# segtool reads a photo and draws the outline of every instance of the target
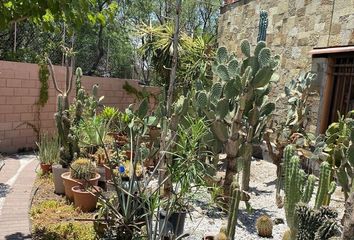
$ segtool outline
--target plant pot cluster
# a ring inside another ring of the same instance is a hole
[[[96,171],[94,164],[88,159],[81,158],[74,161],[71,165],[70,169],[64,168],[59,165],[53,166],[53,177],[55,189],[55,193],[60,194],[65,194],[68,200],[74,202],[75,207],[79,208],[84,212],[89,212],[95,210],[98,199],[99,193],[103,191],[98,185],[98,181],[101,176]],[[79,177],[84,175],[89,176],[89,178],[85,177]]]

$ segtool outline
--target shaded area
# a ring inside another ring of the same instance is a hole
[[[11,188],[10,187],[8,184],[0,183],[0,198],[2,198],[6,197],[6,196],[10,191]]]
[[[19,240],[28,239],[32,239],[31,235],[29,233],[28,235],[24,235],[24,234],[20,232],[15,232],[17,233],[14,233],[10,235],[5,236],[5,239],[8,240]]]

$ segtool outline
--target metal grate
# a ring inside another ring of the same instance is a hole
[[[329,119],[330,123],[338,120],[338,111],[341,115],[345,115],[349,111],[354,109],[354,55],[349,55],[347,56],[343,56],[334,58],[333,71],[333,88]]]

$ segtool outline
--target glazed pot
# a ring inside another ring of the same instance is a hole
[[[72,188],[75,186],[81,186],[81,187],[85,185],[86,186],[96,186],[98,185],[98,181],[100,177],[100,173],[99,175],[97,172],[95,177],[90,179],[87,181],[83,179],[75,179],[71,178],[70,173],[71,172],[66,172],[61,175],[63,183],[64,183],[65,193],[66,197],[71,201],[75,200],[74,199]]]
[[[83,212],[90,212],[96,209],[96,205],[98,200],[98,196],[99,192],[102,192],[102,189],[100,187],[96,186],[91,189],[92,191],[90,192],[86,190],[81,186],[75,186],[70,190],[72,190],[74,199],[74,206],[79,209]]]
[[[65,190],[62,178],[61,177],[62,174],[69,171],[69,169],[67,168],[63,168],[62,165],[58,164],[54,164],[56,165],[52,165],[53,180],[54,184],[54,192],[57,194],[64,194],[65,192]]]
[[[43,174],[45,175],[46,174],[50,174],[48,173],[52,172],[52,164],[50,164],[40,163],[40,166]]]

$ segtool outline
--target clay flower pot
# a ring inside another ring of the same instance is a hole
[[[101,192],[102,190],[101,188],[96,186],[92,188],[90,192],[86,190],[81,186],[75,186],[70,190],[72,190],[74,198],[74,205],[75,207],[80,208],[81,211],[85,212],[89,212],[95,210],[98,199],[98,192]]]
[[[104,166],[105,172],[105,180],[107,181],[112,180],[112,176],[110,167],[108,167],[110,166],[106,164],[102,165]],[[114,167],[116,167],[115,165]]]
[[[40,163],[40,166],[43,174],[50,174],[48,173],[52,172],[52,164],[50,164]]]
[[[100,174],[96,173],[96,176],[86,181],[83,179],[75,179],[71,178],[70,173],[71,172],[66,172],[61,175],[64,184],[65,192],[66,197],[71,201],[75,200],[74,199],[72,188],[75,186],[81,186],[81,187],[85,185],[91,186],[96,186],[98,185],[98,181],[100,177]]]

